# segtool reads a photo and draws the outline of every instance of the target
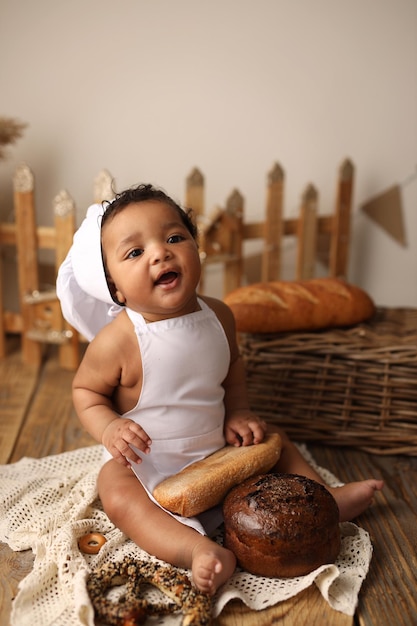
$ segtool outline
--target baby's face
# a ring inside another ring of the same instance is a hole
[[[181,315],[194,311],[196,306],[196,290],[200,278],[201,268],[197,244],[173,207],[161,202],[152,200],[128,205],[103,225],[102,238],[103,253],[116,298],[130,308],[143,314],[150,321]]]

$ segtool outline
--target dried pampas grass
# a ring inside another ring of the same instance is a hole
[[[12,118],[4,117],[0,117],[0,160],[5,159],[6,157],[6,151],[3,147],[8,145],[13,144],[23,135],[23,132],[27,125],[26,123],[23,123]]]

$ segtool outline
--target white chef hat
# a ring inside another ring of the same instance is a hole
[[[102,204],[93,204],[88,208],[86,216],[74,236],[71,254],[72,264],[74,275],[77,282],[83,291],[95,298],[109,304],[114,304],[106,280],[102,258],[100,233],[101,229],[101,221],[104,211]]]
[[[107,284],[102,260],[101,245],[101,221],[104,211],[102,204],[94,204],[89,207],[85,218],[76,232],[73,239],[73,244],[58,271],[56,287],[64,319],[90,341],[106,325],[123,309],[115,304],[112,299]]]

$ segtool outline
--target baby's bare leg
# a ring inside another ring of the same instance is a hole
[[[236,564],[234,554],[192,528],[181,523],[151,501],[133,471],[111,460],[101,470],[98,481],[98,488],[104,509],[112,522],[145,551],[168,563],[183,568],[191,569],[194,583],[202,592],[213,594],[233,574]]]
[[[346,521],[354,519],[371,505],[375,492],[383,488],[383,481],[371,478],[367,480],[347,484],[341,487],[331,488],[326,485],[323,480],[308,463],[288,437],[282,430],[272,425],[268,427],[271,432],[279,432],[282,439],[282,448],[281,457],[273,470],[282,473],[298,474],[314,480],[325,486],[333,495],[339,507],[340,521]]]

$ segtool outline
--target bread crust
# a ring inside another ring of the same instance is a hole
[[[278,461],[281,453],[281,437],[276,432],[266,436],[263,442],[254,445],[237,447],[228,445],[205,458],[188,466],[178,473],[166,479],[157,485],[153,492],[153,496],[163,507],[172,512],[187,517],[192,517],[222,502],[229,490],[234,486],[256,474],[267,472],[273,468]]]
[[[319,278],[302,281],[278,281],[258,283],[236,289],[225,296],[225,302],[231,309],[234,315],[238,331],[252,333],[271,333],[304,330],[315,330],[332,327],[353,325],[371,317],[375,311],[374,302],[365,291],[340,279],[334,278]]]
[[[270,577],[293,577],[307,574],[322,565],[334,562],[340,550],[339,510],[333,497],[324,486],[308,478],[296,475],[271,474],[250,478],[229,492],[224,502],[225,546],[234,552],[240,566],[253,574]]]
[[[177,568],[169,565],[164,566],[160,562],[147,560],[143,561],[133,559],[128,555],[122,561],[116,562],[106,561],[104,565],[91,573],[87,580],[87,587],[94,609],[96,619],[101,623],[117,626],[125,626],[145,623],[148,616],[173,614],[180,608],[183,614],[182,626],[208,626],[212,623],[211,606],[211,600],[210,596],[199,591],[192,583],[188,576]],[[153,601],[140,592],[150,584],[158,589],[173,602]],[[122,585],[126,588],[118,599],[112,600],[106,592],[113,587]]]

